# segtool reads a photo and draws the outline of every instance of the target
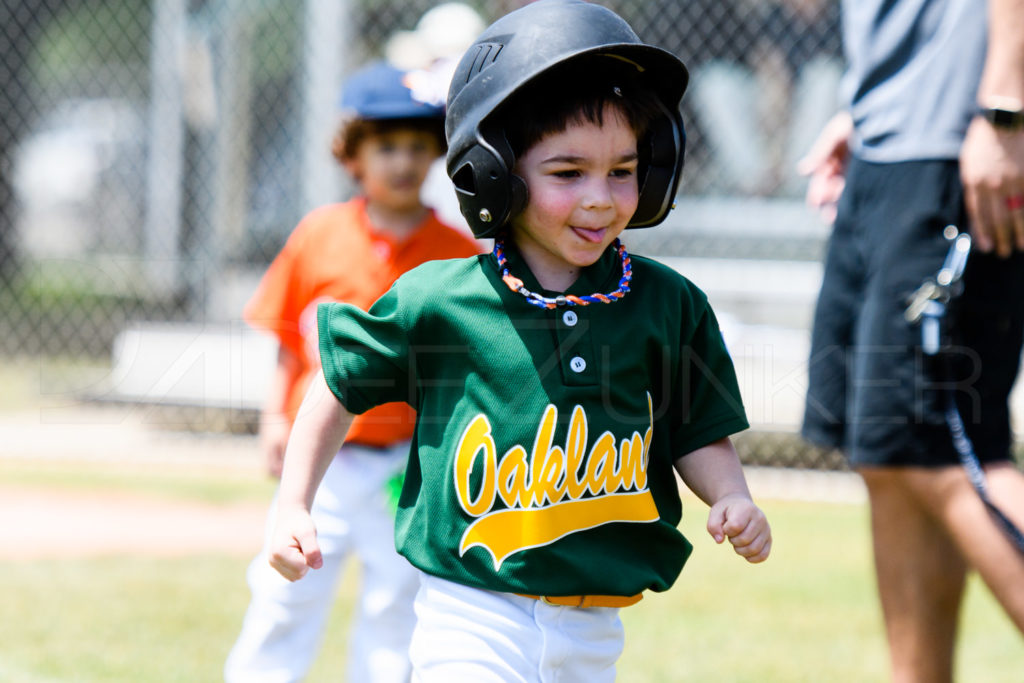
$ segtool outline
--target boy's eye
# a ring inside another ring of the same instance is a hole
[[[551,174],[559,178],[563,178],[567,179],[579,177],[580,171],[573,169],[566,169],[564,170],[555,171]]]
[[[635,168],[629,167],[631,168],[626,168],[614,169],[611,173],[612,176],[618,178],[627,178],[632,176],[635,172]]]

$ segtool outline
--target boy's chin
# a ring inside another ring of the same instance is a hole
[[[587,267],[599,261],[604,252],[607,247],[601,248],[595,246],[594,250],[576,251],[570,254],[564,254],[563,259],[572,266],[581,267]]]
[[[412,214],[423,210],[424,206],[421,201],[418,194],[414,197],[396,198],[393,197],[379,203],[382,208],[397,214]]]

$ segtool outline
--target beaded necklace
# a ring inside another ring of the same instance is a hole
[[[623,244],[617,237],[612,244],[621,259],[622,275],[617,289],[607,294],[596,293],[584,296],[566,295],[560,295],[552,298],[546,297],[526,289],[522,280],[512,275],[508,269],[504,246],[504,240],[499,238],[495,240],[493,253],[497,261],[503,281],[513,291],[523,295],[529,304],[547,309],[552,309],[562,306],[584,306],[594,303],[612,303],[622,298],[629,292],[632,275],[630,258]]]

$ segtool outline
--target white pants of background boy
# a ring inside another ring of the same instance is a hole
[[[348,682],[384,683],[409,681],[410,671],[408,648],[415,621],[413,602],[419,586],[418,572],[394,550],[394,517],[387,504],[386,484],[405,464],[409,445],[405,443],[382,452],[350,446],[343,447],[328,468],[311,510],[324,560],[323,568],[310,571],[302,581],[288,582],[269,565],[265,547],[248,569],[248,582],[253,595],[239,636],[225,664],[225,680],[229,683],[281,683],[299,681],[306,676],[319,649],[327,618],[335,601],[341,571],[348,557],[356,557],[362,564],[360,595],[348,648]],[[273,519],[268,518],[267,538],[273,528]]]

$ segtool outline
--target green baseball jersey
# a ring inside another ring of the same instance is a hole
[[[633,257],[631,291],[617,302],[547,310],[531,305],[502,281],[493,254],[467,259],[430,262],[407,272],[366,312],[344,304],[323,304],[318,311],[322,368],[331,391],[354,414],[389,401],[407,400],[417,411],[417,424],[396,518],[396,547],[415,567],[442,578],[490,590],[554,596],[584,594],[631,595],[646,589],[661,591],[671,586],[693,548],[676,527],[683,514],[673,464],[678,457],[747,427],[732,363],[705,294],[678,273],[650,259]],[[610,249],[581,275],[567,293],[581,295],[614,290],[621,274],[618,253]],[[508,267],[532,291],[545,292],[514,249],[508,249]]]

